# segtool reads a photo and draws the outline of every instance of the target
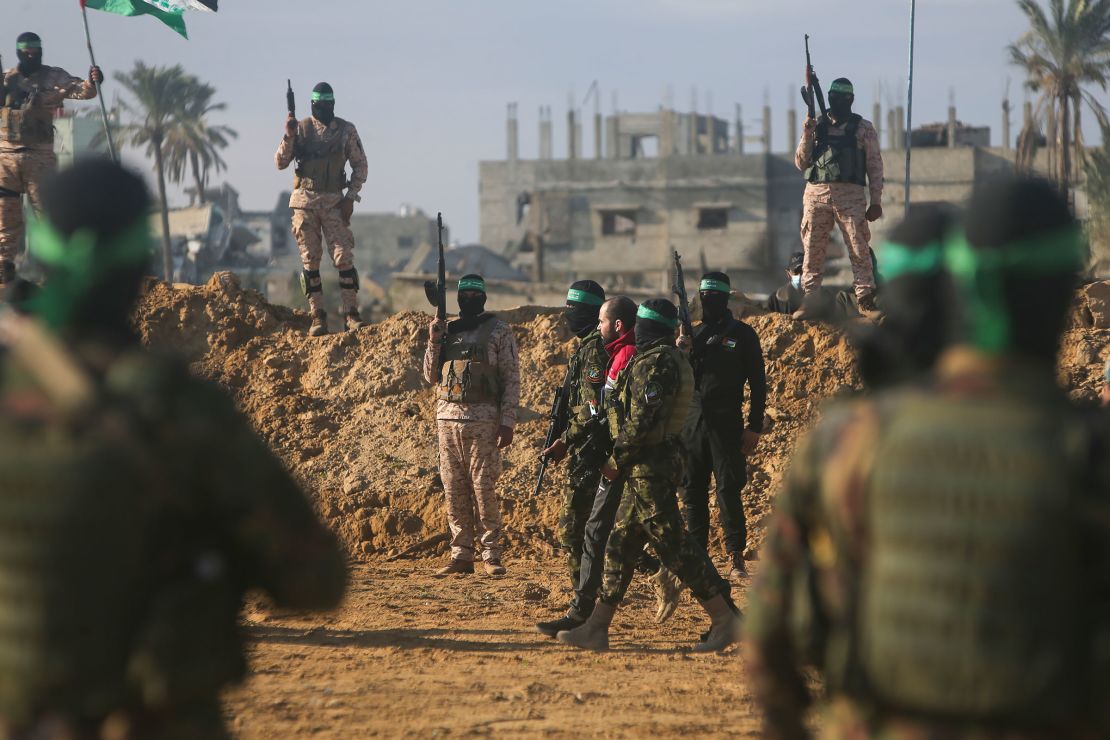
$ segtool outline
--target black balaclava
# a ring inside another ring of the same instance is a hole
[[[724,272],[709,272],[702,276],[699,286],[699,293],[701,304],[703,320],[707,323],[715,323],[725,318],[728,314],[728,305],[731,289],[730,280]]]
[[[487,299],[484,280],[479,274],[468,274],[460,278],[458,288],[459,292],[458,301],[460,312],[460,317],[464,319],[476,317],[483,313]],[[460,294],[464,291],[480,291],[481,295],[477,297],[464,297]]]
[[[674,304],[666,299],[657,298],[645,301],[638,307],[635,327],[637,351],[642,351],[661,343],[674,344],[675,330],[678,324],[678,311]]]
[[[829,111],[838,122],[843,122],[852,114],[852,105],[854,101],[854,89],[851,82],[846,78],[837,78],[830,86],[828,96]]]
[[[19,61],[18,70],[23,76],[28,76],[38,71],[42,66],[42,45],[41,38],[33,32],[24,32],[17,37],[17,57]],[[38,49],[38,53],[33,55],[27,52],[31,49]]]
[[[573,283],[568,291],[564,318],[570,331],[579,338],[585,338],[598,327],[600,308],[606,299],[604,290],[597,282],[590,280],[581,280]]]
[[[334,119],[334,113],[335,101],[333,89],[327,82],[321,82],[314,87],[311,97],[311,109],[313,117],[325,125],[329,125]]]

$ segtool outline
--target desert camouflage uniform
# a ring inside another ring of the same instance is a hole
[[[645,543],[650,544],[664,567],[676,574],[699,600],[707,600],[721,593],[728,595],[729,587],[712,565],[706,553],[686,532],[678,507],[676,490],[681,481],[683,468],[680,424],[676,424],[674,434],[665,435],[669,420],[664,414],[674,400],[685,398],[687,402],[674,411],[684,420],[692,387],[684,393],[683,384],[692,381],[692,371],[684,373],[678,363],[687,361],[673,347],[662,349],[657,346],[639,351],[621,377],[618,413],[612,414],[614,447],[611,464],[617,469],[624,486],[614,525],[607,544],[602,588],[599,597],[605,603],[616,606],[622,601]]]
[[[466,561],[474,560],[476,523],[479,532],[481,552],[483,560],[499,560],[501,552],[501,514],[495,485],[502,471],[502,463],[496,440],[499,426],[515,427],[520,394],[518,351],[511,326],[496,318],[490,318],[496,322],[487,344],[488,364],[497,371],[500,403],[456,403],[441,399],[437,404],[436,416],[439,444],[440,472],[446,499],[452,559]],[[426,381],[437,386],[442,382],[441,344],[428,342],[423,361],[423,374]],[[479,327],[457,335],[463,343],[473,341],[483,328]],[[476,506],[479,522],[473,521]]]
[[[24,220],[22,196],[26,194],[35,213],[41,213],[39,189],[43,179],[57,167],[52,129],[48,141],[30,144],[6,141],[0,133],[0,261],[13,263],[24,240]],[[96,97],[96,89],[93,83],[73,76],[62,69],[43,65],[36,73],[25,77],[14,67],[3,74],[8,100],[0,101],[0,108],[11,100],[33,95],[31,106],[36,109],[47,110],[52,114],[62,107],[65,99],[86,100]]]
[[[600,396],[606,378],[605,369],[609,359],[600,335],[595,331],[580,341],[570,361],[569,371],[571,375],[568,428],[561,437],[570,450],[568,478],[559,519],[559,542],[567,550],[569,571],[572,588],[577,588],[579,582],[585,527],[590,514],[600,478],[600,465],[606,450],[597,448],[596,435],[602,433],[594,427],[601,421]]]
[[[1010,522],[989,512],[991,498],[955,505],[949,491],[954,476],[972,491],[986,491],[1004,475],[1014,475],[1009,448],[990,449],[990,440],[1006,436],[983,429],[983,419],[997,427],[1019,418],[1022,424],[1045,428],[1044,448],[1055,450],[1047,435],[1064,436],[1099,422],[1082,418],[1047,376],[1032,375],[1015,367],[1001,368],[966,350],[954,350],[942,357],[936,389],[906,389],[872,399],[838,402],[826,408],[820,423],[798,446],[780,492],[762,552],[762,565],[748,598],[745,660],[753,690],[765,713],[765,737],[804,738],[803,714],[811,699],[799,669],[808,664],[823,672],[828,700],[823,708],[822,737],[951,740],[1025,740],[1065,737],[1106,737],[1110,722],[1110,655],[1106,645],[1110,630],[1110,549],[1106,544],[1110,528],[1110,454],[1103,429],[1088,438],[1081,468],[1094,461],[1102,470],[1059,470],[1059,476],[1078,483],[1060,506],[1072,531],[1045,531],[1046,542],[1091,540],[1086,562],[1074,576],[1090,609],[1089,634],[1076,645],[1091,660],[1088,675],[1074,675],[1075,686],[1051,686],[1074,703],[1065,720],[1037,717],[1035,705],[1030,717],[995,717],[992,721],[903,710],[876,694],[891,691],[890,682],[870,677],[861,656],[865,642],[855,627],[862,618],[865,575],[874,567],[868,554],[883,536],[910,543],[903,551],[933,547],[922,557],[957,581],[971,546],[958,533],[973,531],[987,553],[995,533],[975,523],[976,516],[1004,529]],[[915,515],[898,523],[914,529],[913,536],[868,528],[874,517],[872,466],[879,460],[908,460],[909,469],[887,463],[882,470],[883,481],[904,480],[905,491],[936,492],[936,505],[916,504]],[[924,625],[971,608],[978,594],[964,597],[947,583],[928,581],[934,602],[911,617],[909,623]],[[1010,554],[1013,580],[1021,582],[1043,576],[1030,561],[1043,560],[1042,542],[1029,541],[1028,556]],[[918,681],[934,665],[903,666],[903,675]],[[1021,469],[1043,474],[1045,466],[1023,451]],[[919,440],[915,445],[892,443],[886,429],[900,418],[896,440]],[[1056,663],[1021,668],[1053,676]],[[1066,603],[1044,604],[1047,613],[1068,613]],[[888,620],[906,615],[895,606],[882,613]],[[1056,512],[1045,512],[1044,521],[1061,522]],[[935,545],[941,542],[958,543],[950,552]],[[865,644],[882,639],[872,628]],[[929,420],[916,422],[926,408]]]
[[[351,167],[351,175],[345,193],[319,193],[299,187],[291,193],[289,207],[293,209],[292,226],[300,250],[304,271],[316,274],[308,280],[315,283],[306,287],[307,297],[310,311],[324,310],[322,291],[309,289],[309,287],[319,288],[319,271],[323,253],[323,244],[327,242],[331,259],[337,270],[345,274],[354,270],[354,238],[350,226],[345,223],[338,207],[345,197],[358,201],[360,191],[368,178],[368,163],[361,140],[354,125],[338,117],[326,126],[311,116],[299,122],[299,131],[304,132],[313,141],[331,142],[338,138],[343,140],[343,151]],[[340,309],[343,314],[358,309],[357,279],[348,280],[341,274],[340,287]],[[275,155],[277,167],[284,171],[294,160],[298,149],[304,143],[284,136]]]
[[[865,215],[870,197],[870,204],[881,204],[883,185],[883,162],[877,133],[871,122],[860,120],[856,138],[865,155],[868,187],[845,182],[807,183],[803,199],[801,234],[805,257],[803,265],[802,286],[805,294],[817,292],[821,285],[830,232],[835,225],[839,225],[853,270],[854,285],[857,297],[875,289],[875,283],[869,250],[871,234]],[[795,154],[795,165],[803,172],[813,164],[813,152],[816,141],[816,129],[804,129]],[[847,122],[839,126],[829,128],[842,130],[847,126]]]

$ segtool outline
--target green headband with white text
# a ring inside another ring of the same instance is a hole
[[[678,318],[673,319],[666,317],[659,313],[641,304],[637,310],[637,318],[641,318],[654,321],[673,329],[678,325]]]
[[[460,280],[458,286],[458,292],[473,290],[482,292],[486,292],[486,286],[484,280],[480,278],[465,278]]]
[[[699,291],[715,291],[725,293],[731,293],[731,286],[722,281],[714,279],[701,279],[699,286]]]
[[[587,291],[572,288],[568,291],[566,299],[569,302],[573,302],[596,306],[602,305],[604,301],[601,297]]]
[[[335,98],[333,93],[319,92],[314,91],[311,95],[311,102],[334,102]]]

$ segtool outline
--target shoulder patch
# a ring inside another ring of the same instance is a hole
[[[587,381],[594,384],[600,383],[602,381],[603,373],[602,368],[596,364],[587,368],[586,375]]]
[[[649,405],[656,405],[662,402],[662,387],[656,382],[652,381],[647,384],[644,391],[644,400]]]
[[[735,350],[737,346],[737,340],[733,338],[729,337],[724,337],[722,341],[722,345],[724,349],[731,351]]]

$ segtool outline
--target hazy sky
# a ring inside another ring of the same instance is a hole
[[[215,86],[229,108],[218,120],[237,129],[241,137],[227,152],[227,178],[242,194],[245,207],[268,210],[291,181],[290,171],[278,172],[273,163],[285,113],[285,79],[293,78],[300,113],[307,115],[309,90],[317,81],[328,80],[337,92],[337,114],[357,124],[371,164],[360,210],[393,211],[403,202],[443,213],[456,238],[466,243],[478,239],[478,161],[505,158],[505,105],[519,103],[522,157],[536,157],[538,106],[554,108],[556,157],[565,152],[567,95],[573,90],[579,105],[593,80],[600,82],[603,113],[611,113],[614,90],[621,110],[655,110],[669,93],[678,109],[688,110],[696,86],[700,106],[731,120],[735,103],[741,103],[751,133],[766,97],[774,109],[773,148],[785,151],[785,111],[798,95],[804,65],[803,33],[811,33],[815,67],[826,85],[838,75],[851,78],[857,90],[857,109],[867,117],[879,89],[884,105],[904,99],[910,0],[545,0],[222,0],[218,15],[189,14],[190,42],[148,17],[125,18],[89,11],[98,60],[109,76],[141,59],[151,64],[178,64]],[[1024,91],[1019,71],[1007,65],[1005,47],[1026,29],[1014,0],[920,0],[918,4],[914,124],[945,119],[950,94],[954,96],[962,121],[991,126],[995,144],[1000,140],[1000,99],[1010,79],[1016,137]],[[30,29],[43,35],[46,62],[83,75],[88,63],[77,0],[2,0],[8,39],[0,39],[5,65],[13,65],[15,34]],[[592,156],[592,134],[587,126],[586,153]]]

